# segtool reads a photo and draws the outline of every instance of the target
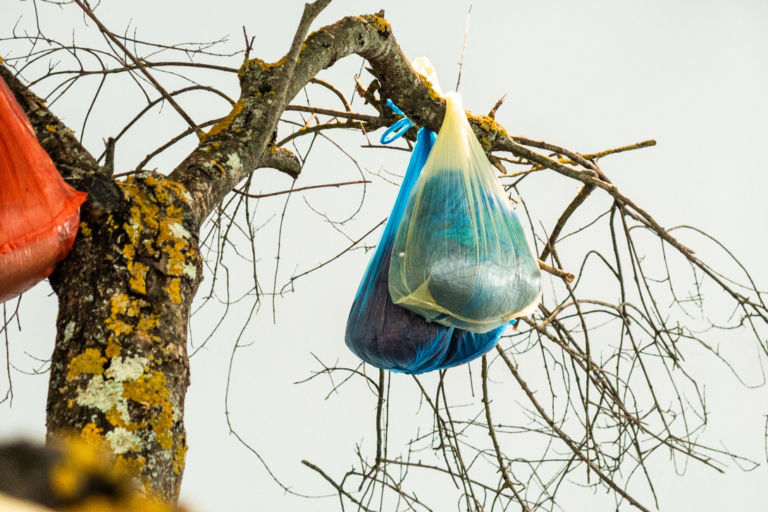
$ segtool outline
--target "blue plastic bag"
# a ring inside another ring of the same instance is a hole
[[[411,194],[395,238],[391,256],[388,286],[393,302],[411,310],[431,321],[479,333],[492,331],[518,317],[530,314],[541,298],[541,278],[538,263],[527,242],[521,226],[492,167],[467,121],[459,95],[450,92],[446,97],[446,115],[435,145]]]
[[[422,128],[419,132],[407,170],[390,216],[387,222],[376,250],[369,263],[352,305],[346,328],[345,341],[350,350],[363,360],[379,368],[397,370],[409,373],[416,373],[433,369],[443,361],[453,330],[436,323],[429,323],[422,317],[404,308],[394,305],[390,299],[387,284],[390,256],[394,237],[402,216],[407,198],[434,143],[435,133]]]
[[[390,257],[395,234],[402,218],[406,202],[435,141],[435,133],[423,128],[418,132],[417,140],[400,190],[378,246],[367,268],[354,300],[348,319],[345,336],[345,341],[350,350],[363,360],[376,367],[407,373],[419,373],[446,368],[467,362],[490,350],[497,342],[505,326],[484,334],[477,334],[427,321],[422,317],[393,303],[388,293],[388,278]],[[404,133],[412,124],[404,118],[382,135],[382,142],[388,143]],[[402,114],[394,105],[389,104],[395,111]]]

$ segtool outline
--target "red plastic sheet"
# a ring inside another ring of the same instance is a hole
[[[0,77],[0,303],[19,295],[50,274],[58,261],[64,258],[72,247],[79,226],[79,207],[85,200],[86,194],[76,190],[64,182],[47,153],[39,144],[30,123],[5,82]]]

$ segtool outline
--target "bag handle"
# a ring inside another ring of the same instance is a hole
[[[380,139],[380,144],[388,144],[396,140],[402,136],[412,127],[417,124],[408,118],[392,101],[391,99],[387,99],[386,105],[395,112],[394,113],[403,117],[397,121],[383,133]]]

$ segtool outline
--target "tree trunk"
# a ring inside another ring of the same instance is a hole
[[[190,214],[189,195],[182,186],[158,174],[144,173],[114,186],[106,212],[99,217],[86,207],[75,246],[69,256],[58,268],[51,280],[59,299],[56,343],[52,359],[47,408],[48,439],[74,432],[87,439],[105,443],[116,456],[117,463],[131,470],[150,493],[174,501],[178,495],[187,447],[183,422],[184,398],[189,382],[189,363],[185,347],[190,305],[200,280],[201,264],[197,243],[197,223]]]

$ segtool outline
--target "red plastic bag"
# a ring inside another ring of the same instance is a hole
[[[88,194],[77,191],[63,181],[50,158],[38,142],[31,125],[5,82],[0,77],[0,303],[19,295],[49,275],[54,269],[56,264],[67,255],[73,244],[79,226],[79,208]]]

